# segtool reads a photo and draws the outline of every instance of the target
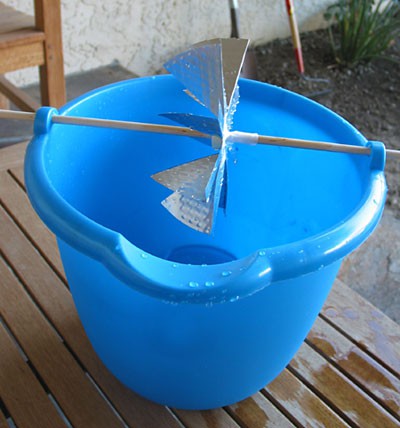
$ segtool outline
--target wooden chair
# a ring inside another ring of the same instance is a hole
[[[63,65],[62,37],[61,32],[61,11],[60,0],[34,0],[34,7],[35,17],[20,12],[0,2],[0,106],[4,108],[8,107],[8,101],[12,101],[16,106],[23,110],[34,111],[41,105],[47,105],[55,107],[59,107],[64,104],[66,100],[65,81]],[[6,79],[4,73],[34,66],[39,66],[41,104]]]

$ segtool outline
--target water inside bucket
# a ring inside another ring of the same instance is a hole
[[[225,263],[236,259],[235,256],[222,249],[210,246],[204,245],[187,245],[189,246],[184,246],[173,249],[170,254],[166,258],[169,260],[185,264],[206,265]]]

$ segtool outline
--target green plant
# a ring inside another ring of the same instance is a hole
[[[328,29],[331,42],[336,62],[341,65],[353,67],[361,62],[367,62],[375,58],[384,56],[385,51],[400,33],[400,2],[396,0],[340,0],[328,8],[324,18],[331,24]]]

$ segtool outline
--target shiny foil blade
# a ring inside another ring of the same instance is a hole
[[[162,204],[171,214],[181,222],[195,230],[203,233],[210,234],[212,229],[214,208],[213,206],[214,200],[208,202],[196,199],[191,196],[191,186],[189,189],[183,188],[175,192],[163,201]]]
[[[188,226],[202,233],[210,233],[212,229],[214,210],[214,198],[207,199],[204,191],[211,173],[215,167],[215,161],[219,155],[212,155],[189,162],[153,175],[152,178],[169,189],[174,191],[174,193],[162,201],[162,205],[177,219]]]
[[[178,55],[166,63],[164,67],[180,81],[190,93],[196,99],[213,113],[221,123],[223,119],[218,117],[220,106],[224,99],[222,68],[222,50],[221,45],[216,39],[208,42],[195,45],[188,50]]]
[[[179,189],[188,185],[188,183],[193,183],[196,179],[196,185],[204,190],[205,187],[213,170],[215,162],[217,159],[218,155],[213,155],[204,157],[163,171],[153,175],[150,177],[164,186],[173,191],[177,191]],[[204,199],[204,192],[195,191],[193,194],[200,199]]]
[[[206,233],[211,232],[219,205],[225,207],[227,190],[227,147],[225,141],[233,123],[233,117],[239,101],[238,79],[249,41],[244,39],[215,39],[200,43],[173,58],[165,64],[165,68],[173,74],[185,87],[185,92],[202,105],[209,109],[216,119],[208,118],[188,113],[167,113],[163,115],[191,128],[211,135],[211,145],[215,150],[219,150],[219,157],[211,156],[204,160],[195,161],[156,174],[153,178],[175,192],[162,202],[163,206],[180,221],[196,230]]]

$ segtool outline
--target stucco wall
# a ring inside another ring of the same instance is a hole
[[[195,42],[216,37],[229,37],[230,31],[229,0],[115,0],[111,1],[89,0],[62,0],[63,35],[65,70],[67,74],[78,72],[109,64],[116,61],[138,75],[154,74],[161,69],[163,62],[174,54]],[[284,0],[239,0],[241,36],[250,38],[254,44],[258,44],[290,34],[286,13]],[[302,31],[314,29],[323,25],[322,13],[331,0],[296,0],[296,13],[299,26]],[[32,69],[7,75],[16,83],[25,84],[37,80],[37,72]],[[16,7],[25,12],[32,13],[32,0],[2,0],[7,4]]]

